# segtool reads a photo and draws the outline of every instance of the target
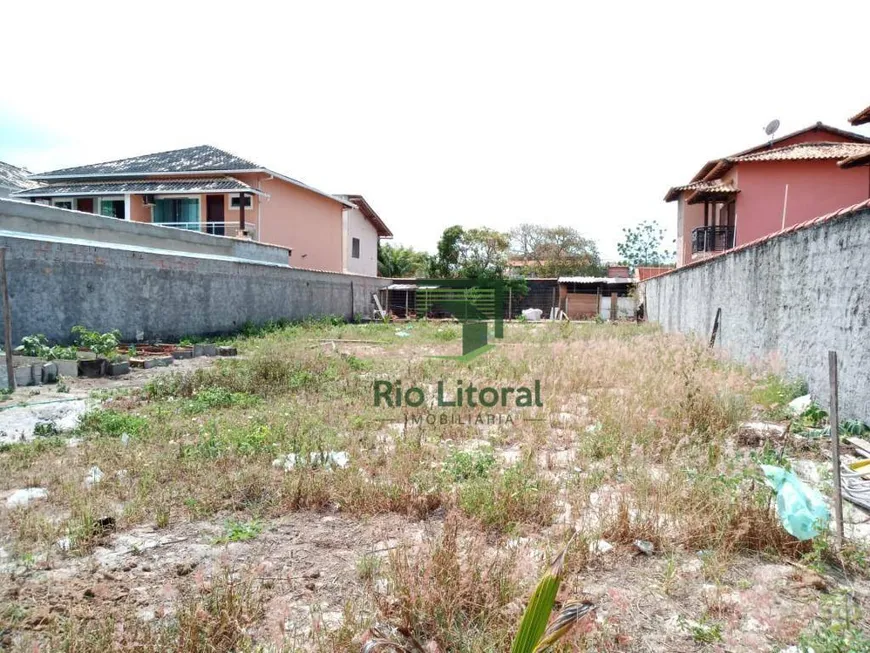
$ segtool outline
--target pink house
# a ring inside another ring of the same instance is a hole
[[[214,147],[205,145],[107,162],[51,171],[29,176],[43,185],[13,193],[11,197],[126,220],[157,224],[170,228],[202,231],[216,236],[249,238],[291,249],[290,263],[295,267],[377,276],[376,257],[379,238],[391,238],[391,232],[361,196],[336,196],[325,193],[292,178]],[[348,233],[349,224],[353,226],[353,234]]]
[[[868,199],[870,195],[870,168],[847,164],[870,156],[870,138],[818,123],[812,126],[733,155],[708,162],[689,183],[671,188],[665,196],[667,202],[678,202],[677,266],[750,242],[783,229]]]

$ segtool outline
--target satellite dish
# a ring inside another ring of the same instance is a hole
[[[773,139],[773,136],[780,126],[780,121],[777,119],[773,119],[764,129],[765,133]]]

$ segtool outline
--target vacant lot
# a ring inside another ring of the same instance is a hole
[[[460,353],[460,326],[447,323],[340,325],[321,323],[294,326],[239,340],[240,358],[153,379],[144,388],[122,390],[84,417],[72,444],[46,427],[33,443],[6,447],[0,455],[0,492],[43,487],[48,495],[17,507],[0,506],[0,646],[13,650],[356,651],[367,628],[378,622],[403,626],[432,651],[507,651],[527,597],[550,559],[575,532],[558,601],[581,598],[597,604],[597,612],[568,636],[561,650],[617,651],[778,650],[795,644],[821,651],[868,651],[864,549],[858,542],[835,554],[826,538],[800,543],[781,529],[757,463],[824,462],[819,445],[789,437],[738,438],[738,426],[747,419],[784,419],[782,406],[801,390],[765,370],[748,370],[713,355],[702,344],[635,325],[511,324],[496,349],[468,363],[436,357]],[[540,387],[540,405],[516,407],[514,390],[508,407],[437,407],[438,381],[451,401],[458,387]],[[386,380],[425,399],[420,407],[374,405],[374,382]]]

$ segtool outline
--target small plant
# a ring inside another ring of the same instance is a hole
[[[156,527],[159,529],[164,529],[169,526],[170,520],[171,508],[167,503],[158,508],[155,517]]]
[[[357,575],[360,579],[367,582],[373,581],[380,571],[381,565],[381,558],[374,554],[365,554],[358,559],[356,566]]]
[[[213,409],[233,407],[249,407],[255,405],[260,402],[259,397],[242,392],[232,392],[223,388],[217,387],[213,388],[205,388],[197,392],[191,400],[187,402],[184,408],[185,412],[193,414],[205,412]]]
[[[95,409],[83,415],[80,420],[79,431],[86,433],[95,433],[102,436],[119,437],[125,433],[133,436],[142,434],[147,426],[147,419],[131,414],[109,409]]]
[[[65,346],[55,345],[50,348],[46,357],[49,360],[77,360],[77,349],[73,346]]]
[[[39,422],[34,427],[33,434],[37,437],[51,437],[59,435],[61,433],[53,422]]]
[[[702,617],[701,622],[691,622],[680,616],[678,619],[678,624],[691,635],[694,641],[701,644],[714,644],[722,641],[722,628],[721,624],[709,621],[706,617]]]
[[[130,345],[130,346],[128,350],[128,356],[130,357],[134,357],[138,355],[138,351],[135,345]]]
[[[216,544],[225,544],[231,542],[244,542],[255,538],[263,531],[263,526],[261,522],[254,520],[247,522],[241,522],[233,520],[228,520],[225,524],[225,532],[223,536],[216,541]]]
[[[843,422],[840,427],[843,432],[851,436],[860,436],[870,431],[870,427],[862,421],[857,419],[854,419]]]
[[[64,377],[58,376],[56,387],[56,392],[65,394],[69,393],[70,389]]]
[[[180,340],[179,345],[181,347],[192,347],[194,343],[188,338],[184,338]]]
[[[22,337],[21,346],[15,349],[25,356],[41,358],[46,358],[50,350],[45,334],[35,334]]]
[[[490,451],[454,451],[448,457],[443,464],[445,472],[452,481],[459,482],[486,477],[495,463],[495,458]]]
[[[769,418],[778,420],[787,418],[787,404],[792,400],[808,393],[808,387],[806,382],[801,380],[793,381],[788,381],[779,376],[772,374],[766,377],[760,386],[755,388],[752,394],[753,400],[758,404],[764,407],[766,413]]]
[[[799,646],[801,651],[813,651],[817,653],[870,653],[870,637],[862,626],[861,612],[856,601],[845,591],[839,591],[830,595],[822,597],[821,612],[818,622],[800,637]]]
[[[571,541],[567,545],[557,557],[538,584],[524,613],[511,649],[511,653],[535,653],[547,651],[561,639],[584,617],[595,610],[596,606],[592,603],[568,601],[552,622],[548,625],[562,578],[564,559]]]
[[[72,328],[72,333],[76,335],[76,342],[82,347],[84,347],[91,351],[99,358],[111,359],[115,354],[121,338],[121,333],[117,330],[101,334],[96,331],[91,331],[80,325],[78,325]]]

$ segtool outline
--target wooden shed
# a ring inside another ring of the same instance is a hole
[[[558,281],[559,285],[559,306],[571,320],[593,319],[599,315],[605,319],[626,319],[634,315],[633,289],[635,285],[634,279],[623,277],[560,277]]]

